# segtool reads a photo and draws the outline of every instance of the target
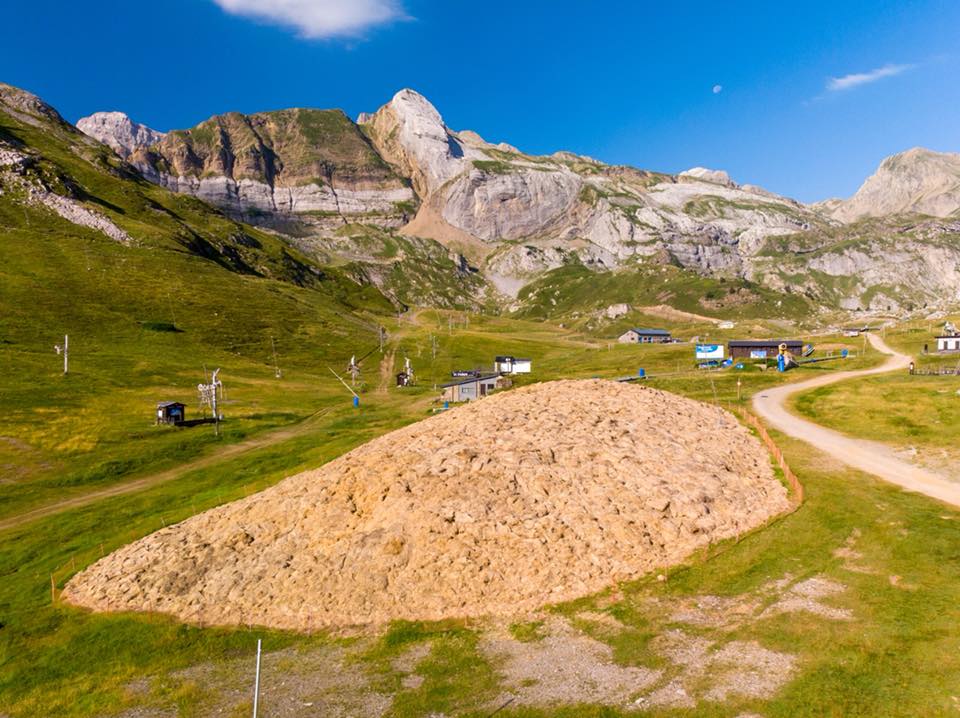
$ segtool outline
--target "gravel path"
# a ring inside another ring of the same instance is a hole
[[[921,493],[955,506],[960,506],[960,485],[939,474],[914,465],[897,457],[893,448],[879,442],[852,438],[804,419],[788,411],[784,403],[791,395],[849,379],[897,371],[906,371],[912,357],[895,351],[878,336],[872,333],[867,336],[874,348],[891,356],[882,365],[870,369],[839,372],[767,390],[756,395],[753,400],[754,411],[769,424],[783,433],[811,444],[820,450],[843,463],[909,490]],[[856,413],[856,407],[851,407],[851,413]]]

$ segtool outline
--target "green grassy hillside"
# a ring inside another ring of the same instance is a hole
[[[518,298],[521,305],[517,315],[528,318],[576,318],[617,303],[627,303],[636,307],[667,304],[679,310],[708,317],[731,319],[764,318],[769,319],[801,319],[809,316],[811,307],[805,298],[792,294],[779,293],[739,279],[710,278],[670,265],[644,262],[622,270],[596,272],[576,263],[550,271],[522,289]]]
[[[353,276],[377,287],[400,308],[416,306],[478,310],[495,306],[491,290],[481,275],[448,249],[434,240],[400,234],[394,230],[368,224],[350,223],[338,228],[330,237],[310,236],[290,239],[293,244],[325,264],[341,267]]]
[[[5,427],[0,433],[0,466],[8,480],[0,483],[0,515],[10,515],[38,502],[116,481],[132,474],[169,465],[207,450],[213,435],[206,430],[166,431],[150,426],[157,400],[184,400],[192,418],[196,405],[196,386],[209,370],[221,366],[228,392],[226,442],[298,420],[317,410],[335,389],[327,365],[343,368],[351,354],[362,354],[377,344],[379,316],[391,314],[394,308],[375,288],[359,285],[339,270],[319,266],[275,237],[232,221],[198,200],[176,195],[143,181],[103,147],[84,138],[54,114],[41,114],[29,95],[8,95],[6,104],[0,104],[0,142],[32,160],[22,176],[7,177],[0,205],[0,393],[4,398]],[[100,231],[69,222],[32,198],[19,180],[66,197],[112,221],[134,240],[129,246],[110,239]],[[66,377],[53,347],[69,334],[72,364]],[[274,345],[285,376],[282,382],[274,378]]]

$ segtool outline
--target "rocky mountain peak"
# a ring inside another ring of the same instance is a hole
[[[0,82],[0,105],[17,118],[27,123],[35,126],[40,122],[49,122],[64,128],[72,128],[54,108],[35,95],[27,91],[5,83]]]
[[[833,217],[843,222],[851,222],[866,217],[878,217],[887,215],[917,213],[946,218],[960,210],[960,153],[942,153],[918,147],[885,158],[875,173],[868,178],[853,197],[836,205],[832,212]]]
[[[702,181],[712,182],[718,184],[728,187],[736,187],[736,183],[734,183],[726,171],[720,170],[715,170],[702,167],[695,167],[679,173],[679,177],[684,178],[690,178]]]
[[[465,165],[463,144],[446,126],[439,112],[425,97],[411,89],[402,89],[389,102],[374,114],[369,123],[373,130],[373,140],[381,154],[394,164],[400,166],[411,176],[415,189],[421,197],[426,197],[450,179],[463,171]]]
[[[142,124],[132,121],[124,112],[111,111],[109,112],[98,112],[78,120],[76,127],[85,134],[109,146],[122,157],[126,159],[136,150],[150,146],[160,141],[164,137],[165,133],[154,130]]]

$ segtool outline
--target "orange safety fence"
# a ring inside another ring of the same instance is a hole
[[[804,494],[803,486],[787,462],[782,452],[758,418],[742,407],[733,407],[748,425],[754,428],[783,473],[791,493],[791,497],[798,506],[803,502]]]

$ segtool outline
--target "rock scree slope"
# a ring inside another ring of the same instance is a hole
[[[62,596],[70,603],[100,611],[150,611],[171,614],[185,621],[219,624],[252,624],[299,630],[382,624],[393,619],[434,620],[457,616],[509,615],[588,594],[659,567],[677,563],[703,545],[747,531],[789,507],[786,490],[775,477],[765,449],[732,415],[716,407],[645,387],[591,380],[548,382],[510,391],[443,413],[375,439],[316,470],[301,473],[255,495],[203,513],[148,536],[105,557],[72,578]]]

